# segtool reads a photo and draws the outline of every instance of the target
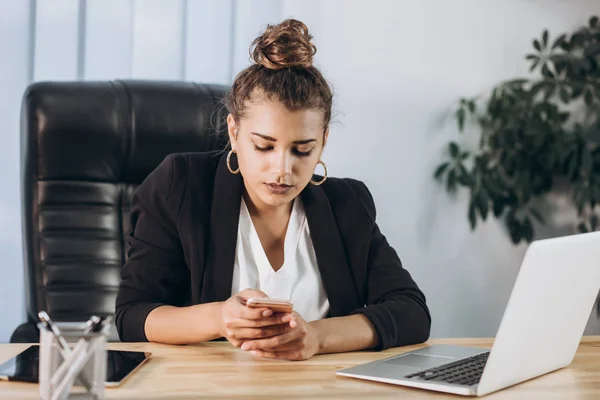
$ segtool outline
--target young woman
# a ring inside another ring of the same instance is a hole
[[[260,357],[302,360],[323,353],[386,348],[424,342],[429,338],[431,320],[425,297],[377,226],[375,204],[367,187],[358,180],[329,178],[321,156],[328,137],[333,93],[320,72],[311,64],[316,50],[306,26],[298,20],[287,20],[269,28],[250,46],[254,64],[239,73],[226,100],[229,111],[227,122],[231,149],[227,154],[216,152],[169,155],[141,185],[133,198],[129,259],[123,267],[116,307],[116,323],[121,340],[185,344],[225,338],[233,345]],[[245,300],[252,297],[286,298],[294,303],[293,313],[279,313],[267,308],[250,308]],[[323,177],[313,174],[319,163],[325,170]]]

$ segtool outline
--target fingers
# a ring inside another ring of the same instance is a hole
[[[294,319],[291,313],[273,313],[273,311],[267,308],[253,308],[242,306],[241,305],[235,309],[234,313],[237,320],[247,320],[241,326],[256,327],[272,325],[284,323],[288,323]]]
[[[263,339],[259,339],[245,342],[242,346],[242,350],[248,351],[249,350],[255,350],[262,349],[267,351],[285,345],[290,342],[300,339],[306,336],[307,330],[303,327],[301,328],[297,328],[283,334],[269,338]]]
[[[259,298],[268,298],[269,296],[265,293],[262,291],[254,289],[245,289],[236,295],[245,299],[256,297]]]
[[[260,349],[263,351],[270,352],[268,353],[273,353],[288,352],[294,350],[300,350],[304,348],[305,346],[304,338],[301,338],[294,340],[283,345],[277,347],[266,349]],[[240,346],[244,344],[242,343],[241,342]]]
[[[291,329],[288,324],[283,324],[281,325],[276,325],[258,328],[251,328],[231,329],[226,331],[227,339],[236,347],[240,347],[245,342],[252,340],[274,337],[289,332]],[[234,344],[233,341],[236,341],[240,343]]]
[[[273,314],[272,310],[265,308],[253,308],[247,307],[239,303],[235,308],[234,312],[233,312],[235,319],[240,320],[254,320],[254,321],[263,319],[263,318],[272,316]]]
[[[302,351],[298,350],[292,350],[280,352],[272,352],[261,350],[254,350],[250,353],[256,357],[271,359],[283,359],[287,360],[296,361],[304,360],[308,358]]]
[[[273,314],[273,311],[267,307],[255,308],[246,307],[246,299],[255,297],[262,298],[269,298],[263,291],[252,289],[246,289],[234,295],[237,300],[237,304],[236,317],[242,319],[248,319],[255,320],[270,316]]]
[[[291,314],[275,314],[268,317],[262,317],[259,319],[251,319],[237,318],[233,319],[225,324],[225,327],[234,329],[245,328],[258,328],[271,326],[276,325],[284,325],[289,326],[293,329],[295,327],[291,327],[289,323],[292,319]]]
[[[290,318],[290,327],[295,328],[297,328],[300,324],[297,317],[295,315]]]
[[[264,327],[274,325],[279,325],[283,324],[291,328],[295,328],[288,324],[292,319],[292,314],[278,314],[280,313],[269,316],[271,317],[263,317],[262,319],[249,321],[251,327]]]

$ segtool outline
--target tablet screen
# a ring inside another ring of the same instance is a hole
[[[0,379],[15,381],[34,382],[38,382],[39,376],[39,345],[32,345],[16,356],[0,365]],[[117,386],[130,374],[139,366],[148,359],[151,353],[128,351],[107,350],[107,386]]]

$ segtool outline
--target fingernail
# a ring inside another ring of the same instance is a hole
[[[272,315],[272,310],[265,310],[262,315],[265,317],[267,317],[271,315]]]
[[[249,348],[250,347],[248,343],[243,343],[245,344],[242,344],[241,348],[243,351],[247,351]]]
[[[252,353],[251,354],[254,356],[258,356],[258,351],[254,350],[250,352]]]

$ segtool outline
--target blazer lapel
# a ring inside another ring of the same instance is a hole
[[[226,163],[226,155],[222,156],[216,171],[210,221],[210,235],[207,254],[207,268],[202,291],[202,302],[226,301],[231,295],[231,291],[236,250],[237,236],[243,181],[240,174],[235,175],[229,172]]]
[[[303,191],[301,195],[320,272],[323,283],[330,305],[330,311],[331,317],[349,315],[351,311],[361,307],[356,289],[354,280],[345,250],[335,218],[327,197],[322,187],[309,184]]]

